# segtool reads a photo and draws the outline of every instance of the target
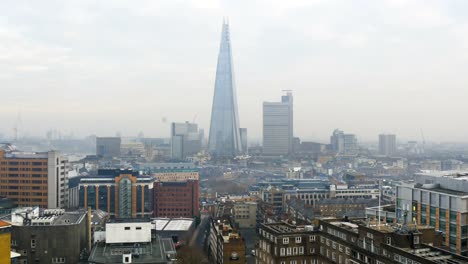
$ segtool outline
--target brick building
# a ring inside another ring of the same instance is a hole
[[[256,264],[268,264],[272,263],[281,264],[326,264],[330,263],[347,264],[367,263],[373,264],[408,263],[418,264],[445,263],[468,264],[468,257],[460,256],[440,248],[443,236],[432,227],[414,225],[382,224],[364,219],[355,219],[351,220],[345,219],[329,219],[317,220],[314,226],[296,226],[285,223],[278,223],[262,224],[259,230],[259,241],[256,251]]]
[[[182,217],[191,218],[199,215],[199,180],[187,180],[185,181],[176,181],[164,182],[160,181],[154,182],[153,193],[154,200],[153,203],[153,217],[168,217],[173,218]]]

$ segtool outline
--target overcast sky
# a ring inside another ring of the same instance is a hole
[[[396,133],[399,138],[420,140],[422,128],[427,141],[468,141],[468,1],[394,0],[390,1],[330,0],[247,0],[225,1],[198,0],[190,1],[124,1],[118,0],[36,1],[6,0],[0,2],[0,133],[11,137],[19,112],[22,120],[22,134],[45,136],[46,130],[53,128],[83,136],[94,134],[101,136],[115,135],[118,130],[125,136],[135,136],[142,130],[147,137],[168,136],[170,121],[196,121],[208,134],[217,58],[223,16],[229,16],[241,127],[247,127],[250,138],[261,139],[262,102],[279,100],[283,89],[292,89],[294,95],[295,135],[304,139],[326,141],[334,128],[357,134],[359,140],[376,140],[380,132]]]

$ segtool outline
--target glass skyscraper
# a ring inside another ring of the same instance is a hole
[[[212,109],[210,131],[209,136],[208,149],[211,154],[215,156],[234,156],[238,154],[242,151],[239,126],[239,122],[235,84],[232,62],[231,47],[229,33],[229,26],[227,22],[223,22],[221,41],[218,59]]]

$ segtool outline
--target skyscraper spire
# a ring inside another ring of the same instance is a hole
[[[211,121],[208,148],[209,152],[217,156],[234,156],[241,152],[241,144],[239,126],[239,121],[236,94],[235,83],[232,62],[231,47],[229,33],[229,25],[226,19],[223,19],[221,41],[218,59],[212,109]]]

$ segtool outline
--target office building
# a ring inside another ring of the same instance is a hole
[[[397,218],[399,223],[414,223],[433,226],[442,233],[444,239],[442,244],[453,252],[466,256],[468,255],[468,172],[452,171],[434,171],[426,173],[419,173],[414,176],[414,182],[405,183],[396,186],[396,210]]]
[[[11,240],[12,250],[22,255],[18,259],[18,263],[64,263],[77,264],[85,260],[82,254],[88,245],[87,211],[67,211],[60,209],[51,209],[43,210],[38,207],[23,208],[16,208],[9,220],[12,225],[11,230]]]
[[[202,135],[198,129],[198,125],[193,123],[186,122],[184,123],[171,123],[171,155],[172,159],[182,160],[189,156],[194,155],[200,152],[202,147]]]
[[[287,155],[292,154],[293,150],[293,100],[292,93],[289,91],[282,97],[280,102],[263,102],[263,155]]]
[[[155,263],[162,264],[176,263],[176,250],[172,238],[162,238],[158,235],[152,222],[148,219],[115,219],[107,222],[105,226],[105,230],[99,232],[100,242],[93,245],[90,255],[88,260],[90,264],[105,264],[122,263],[126,264],[130,263],[139,264],[151,264]]]
[[[242,153],[247,154],[248,152],[248,141],[247,132],[247,128],[240,128],[240,136],[242,148]]]
[[[57,151],[39,152],[30,152],[18,151],[10,146],[6,146],[0,149],[0,196],[4,196],[10,198],[16,206],[39,206],[45,208],[65,208],[68,204],[68,174],[70,170],[68,160]]]
[[[199,215],[199,178],[198,171],[194,169],[185,169],[181,170],[165,170],[154,173],[155,180],[153,190],[153,217],[168,217],[173,218],[180,217],[191,218]]]
[[[335,129],[330,139],[330,142],[332,150],[336,153],[340,155],[353,155],[357,154],[358,150],[357,139],[355,135],[353,134],[346,134],[342,131],[337,129]]]
[[[120,157],[121,153],[121,138],[119,137],[97,137],[96,140],[96,155],[106,158]]]
[[[208,151],[215,156],[234,156],[242,152],[242,149],[239,126],[239,119],[235,84],[229,32],[229,27],[228,23],[224,22],[222,28],[221,43],[219,53],[216,73],[215,88],[212,108],[208,147]]]
[[[255,202],[234,202],[233,207],[233,215],[235,223],[239,228],[254,228],[256,227],[257,217],[257,203]]]
[[[392,134],[380,134],[379,137],[379,154],[381,155],[390,156],[396,153],[396,135]]]
[[[79,208],[86,208],[90,207],[94,210],[102,210],[108,212],[112,217],[123,218],[150,217],[152,214],[152,191],[154,179],[151,175],[141,175],[137,172],[132,170],[110,169],[100,169],[97,175],[93,175],[82,177],[79,182]]]

